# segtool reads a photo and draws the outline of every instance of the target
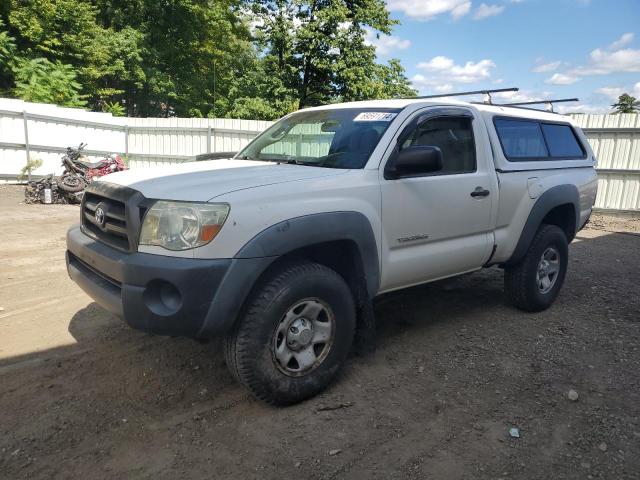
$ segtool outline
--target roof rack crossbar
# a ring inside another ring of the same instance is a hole
[[[416,99],[424,99],[439,98],[457,96],[463,96],[483,94],[487,96],[486,97],[483,103],[492,104],[491,93],[511,92],[515,92],[519,91],[519,88],[514,87],[512,88],[490,89],[472,91],[460,92],[454,92],[443,94],[420,96],[411,98]]]
[[[577,98],[567,98],[563,99],[548,99],[532,101],[523,102],[505,103],[497,106],[515,106],[532,105],[536,105],[545,104],[547,111],[554,113],[553,104],[557,103],[572,102],[576,102],[580,100]]]

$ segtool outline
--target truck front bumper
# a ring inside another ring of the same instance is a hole
[[[104,244],[84,234],[78,225],[68,230],[66,260],[68,273],[71,279],[102,307],[125,320],[131,327],[156,334],[207,338],[222,334],[230,329],[246,296],[254,282],[271,262],[271,258],[243,259],[197,259],[173,257],[133,252],[124,252]]]

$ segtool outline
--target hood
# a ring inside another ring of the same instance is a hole
[[[146,198],[189,201],[207,201],[224,194],[235,191],[262,186],[338,175],[346,172],[345,170],[267,162],[227,159],[169,165],[159,167],[139,168],[113,173],[98,180],[139,190]]]

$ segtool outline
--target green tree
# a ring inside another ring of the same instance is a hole
[[[258,46],[265,52],[263,59],[265,72],[271,72],[271,94],[276,98],[296,96],[299,108],[337,101],[347,101],[415,95],[399,61],[394,59],[386,65],[376,63],[375,48],[365,41],[368,28],[379,34],[389,34],[396,22],[390,18],[383,0],[259,0],[251,2],[256,26]]]
[[[408,98],[417,96],[417,91],[413,88],[411,83],[405,74],[405,71],[401,64],[399,59],[390,59],[387,65],[378,65],[374,79],[376,86],[376,91],[374,98],[384,99],[399,98]]]
[[[103,112],[110,113],[114,116],[119,117],[126,115],[126,109],[120,103],[116,102],[104,102],[102,109]]]
[[[9,32],[4,29],[5,27],[4,22],[0,18],[0,68],[6,67],[13,56],[16,47],[14,38],[10,36]]]
[[[0,94],[3,94],[11,87],[12,83],[11,79],[13,75],[11,69],[11,65],[16,49],[15,39],[4,28],[4,23],[0,17]]]
[[[256,57],[256,51],[252,44],[248,29],[238,14],[239,0],[173,0],[160,2],[156,0],[98,0],[99,13],[98,17],[103,27],[117,31],[130,27],[141,35],[141,41],[137,42],[142,75],[137,76],[137,84],[125,85],[123,99],[130,115],[177,115],[206,116],[212,114],[220,117],[227,112],[238,95],[237,85]]]
[[[89,107],[100,109],[103,102],[120,100],[127,82],[139,87],[145,78],[141,67],[142,59],[140,53],[141,34],[127,27],[117,31],[100,25],[98,19],[99,9],[89,0],[8,0],[9,7],[7,16],[11,30],[15,34],[19,55],[29,59],[44,58],[53,63],[59,62],[72,67],[76,74],[76,80],[88,100]]]
[[[367,31],[387,35],[396,22],[390,19],[383,0],[5,0],[0,5],[0,35],[0,91],[24,98],[55,102],[64,105],[85,105],[90,109],[134,116],[179,116],[214,117],[231,116],[245,118],[274,119],[298,108],[330,102],[412,95],[413,91],[399,62],[377,63],[374,48],[365,41]]]
[[[250,69],[243,75],[238,87],[238,96],[228,116],[243,115],[239,118],[249,118],[249,105],[258,115],[257,119],[272,120],[299,108],[298,93],[298,71],[299,59],[296,58],[294,50],[295,32],[297,27],[295,22],[296,8],[290,0],[258,1],[249,2],[251,15],[244,17],[245,23],[254,23],[252,30],[254,43],[261,55],[254,60]]]
[[[82,107],[87,104],[80,94],[81,85],[76,80],[76,75],[72,67],[59,62],[53,63],[44,58],[27,59],[22,58],[15,61],[14,71],[16,86],[14,91],[17,96],[25,101],[49,103],[70,107]]]
[[[640,111],[640,102],[634,97],[626,93],[620,95],[617,102],[611,106],[615,109],[615,113],[635,113]]]

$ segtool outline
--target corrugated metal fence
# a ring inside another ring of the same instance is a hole
[[[163,163],[174,163],[187,160],[198,154],[211,152],[238,151],[260,132],[269,126],[271,122],[249,120],[184,118],[120,118],[107,114],[41,104],[28,103],[12,99],[0,99],[0,175],[6,177],[15,176],[24,166],[27,158],[42,159],[43,165],[33,174],[42,175],[60,171],[60,154],[65,152],[67,146],[76,146],[82,142],[87,143],[86,154],[97,158],[108,153],[118,153],[125,156],[132,168],[141,167]]]
[[[640,213],[640,114],[621,114],[619,115],[574,115],[573,117],[583,129],[587,136],[598,161],[599,180],[596,207],[600,209]]]
[[[268,127],[272,122],[227,119],[153,118],[119,118],[106,114],[41,104],[28,103],[12,99],[0,99],[0,177],[14,178],[25,164],[27,158],[43,159],[43,165],[33,174],[42,175],[60,171],[60,155],[69,146],[88,142],[87,153],[96,157],[113,152],[126,156],[132,169],[164,163],[183,162],[198,154],[210,152],[238,151],[258,133]],[[599,161],[599,189],[596,208],[640,213],[640,114],[621,115],[575,115],[574,118],[584,130]],[[321,132],[301,131],[300,135],[313,139],[313,148],[322,148],[326,142]]]

